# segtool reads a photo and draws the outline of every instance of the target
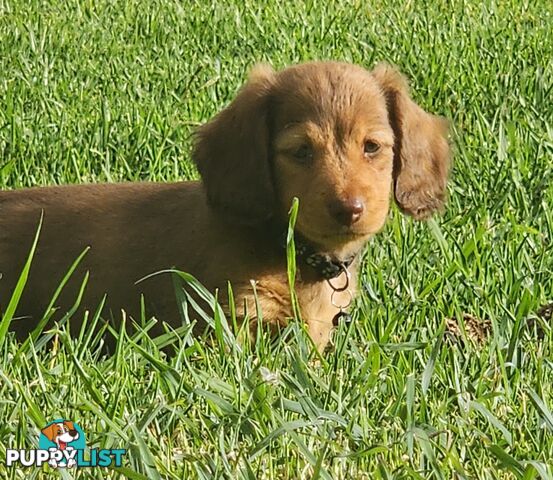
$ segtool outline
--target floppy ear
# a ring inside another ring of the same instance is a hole
[[[443,206],[446,194],[446,185],[450,162],[450,150],[447,138],[448,124],[444,118],[427,113],[410,98],[407,84],[403,76],[394,68],[385,64],[379,64],[372,72],[386,96],[390,123],[394,132],[394,190],[395,198],[401,210],[417,219],[426,218]]]
[[[52,424],[42,429],[41,432],[52,442],[56,441],[55,440],[56,435],[58,431],[57,426],[55,423]]]
[[[230,105],[198,130],[192,157],[197,166],[202,178],[210,204],[239,217],[248,223],[269,218],[273,214],[274,200],[274,191],[269,160],[270,141],[268,123],[269,97],[275,73],[270,67],[262,65],[253,69],[247,82]]]

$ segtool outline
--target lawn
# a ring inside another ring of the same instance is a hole
[[[228,334],[208,343],[182,332],[152,342],[146,335],[121,336],[116,354],[106,358],[90,328],[71,338],[63,325],[45,332],[36,342],[22,345],[0,332],[0,478],[186,479],[190,478],[321,479],[514,479],[553,478],[553,335],[549,305],[553,300],[553,4],[546,0],[465,1],[397,2],[393,1],[269,2],[126,1],[0,0],[0,188],[85,182],[189,179],[198,176],[190,161],[191,132],[229,102],[255,62],[267,61],[277,68],[309,59],[347,60],[369,68],[382,59],[395,64],[409,77],[415,99],[426,108],[450,118],[455,154],[446,212],[427,223],[417,224],[394,209],[383,232],[370,243],[364,257],[359,298],[351,322],[336,329],[334,350],[319,359],[298,324],[292,324],[278,342],[261,335],[256,346],[237,345]],[[4,466],[6,448],[37,448],[39,429],[54,418],[69,418],[82,425],[90,448],[127,448],[122,468],[52,472],[46,468],[15,469]],[[158,346],[168,343],[174,355],[163,354]],[[88,325],[100,320],[90,311]],[[151,319],[139,320],[145,330]]]

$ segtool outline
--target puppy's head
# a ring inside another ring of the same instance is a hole
[[[349,64],[329,62],[314,62],[291,67],[275,74],[269,67],[257,67],[234,101],[211,121],[199,130],[193,156],[203,178],[211,204],[250,222],[274,218],[283,221],[295,195],[300,199],[300,206],[296,228],[304,237],[323,250],[338,252],[356,248],[382,227],[387,216],[392,189],[399,208],[418,219],[426,217],[443,205],[449,162],[446,121],[424,111],[411,100],[404,78],[390,66],[380,65],[371,72]]]
[[[53,423],[42,429],[41,431],[50,441],[55,443],[56,439],[60,439],[65,442],[68,443],[78,438],[79,434],[75,428],[73,422],[69,421],[62,421],[64,422]]]

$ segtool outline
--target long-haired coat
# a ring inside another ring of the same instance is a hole
[[[148,314],[177,327],[181,323],[170,275],[156,275],[136,285],[136,281],[154,272],[174,267],[192,274],[211,290],[219,289],[221,303],[226,304],[227,281],[231,282],[241,317],[243,304],[254,321],[257,316],[252,284],[254,280],[264,321],[274,326],[284,325],[292,314],[282,235],[286,231],[287,215],[294,197],[300,199],[296,230],[299,248],[296,290],[302,316],[314,341],[321,349],[328,341],[334,318],[355,288],[358,255],[369,238],[384,226],[392,196],[402,210],[418,219],[426,217],[443,205],[449,162],[446,121],[423,110],[410,98],[405,80],[395,69],[383,64],[370,71],[346,63],[314,62],[293,66],[277,73],[267,66],[256,67],[232,103],[198,131],[193,156],[202,178],[202,182],[105,184],[38,188],[0,192],[0,310],[6,307],[31,246],[40,215],[44,212],[43,227],[28,282],[12,326],[23,339],[42,317],[57,286],[76,257],[89,245],[90,249],[55,305],[58,318],[74,304],[84,273],[91,273],[78,313],[71,321],[77,325],[84,309],[95,310],[104,295],[108,294],[103,317],[121,318],[121,308],[136,318],[144,295]],[[346,292],[331,293],[344,283],[348,273],[351,279]]]

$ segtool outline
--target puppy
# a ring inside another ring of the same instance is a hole
[[[75,428],[73,422],[69,421],[64,421],[62,422],[53,423],[41,430],[42,433],[47,437],[49,441],[56,444],[56,448],[53,447],[49,449],[50,451],[61,450],[74,450],[74,448],[67,445],[79,438],[79,433]],[[48,461],[51,467],[56,468],[60,466],[64,467],[66,466],[70,468],[76,465],[76,460],[72,458],[67,459],[67,464],[63,463],[58,463],[56,459],[52,458]]]
[[[0,193],[0,308],[6,307],[31,246],[41,212],[45,212],[42,231],[25,291],[12,327],[24,339],[42,317],[53,294],[72,262],[87,246],[91,247],[56,303],[58,319],[74,305],[84,273],[90,274],[78,311],[70,321],[77,326],[84,310],[95,310],[106,293],[103,317],[121,318],[121,308],[133,317],[139,315],[143,294],[147,313],[178,327],[181,322],[170,275],[158,275],[136,283],[149,274],[173,267],[191,273],[212,291],[219,288],[219,301],[228,309],[227,282],[231,281],[239,317],[260,318],[276,330],[293,317],[282,238],[286,231],[288,212],[295,196],[299,201],[296,231],[298,273],[295,287],[303,321],[316,345],[322,349],[327,344],[334,321],[355,292],[357,262],[367,240],[384,226],[392,195],[402,211],[422,220],[443,206],[450,158],[446,121],[421,109],[410,97],[405,79],[392,67],[381,64],[371,71],[342,62],[314,62],[293,66],[277,73],[267,66],[257,66],[232,103],[198,131],[192,157],[201,175],[202,182],[106,184],[36,188]],[[259,299],[254,301],[252,279]]]

